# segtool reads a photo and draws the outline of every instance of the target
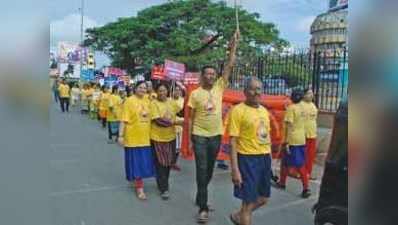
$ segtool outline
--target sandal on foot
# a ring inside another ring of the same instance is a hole
[[[137,190],[136,193],[138,199],[141,200],[147,200],[147,198],[143,190]]]

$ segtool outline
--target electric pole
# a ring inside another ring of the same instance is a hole
[[[83,63],[83,46],[84,30],[84,0],[81,0],[81,6],[80,10],[81,16],[81,27],[80,44],[80,79],[81,79]]]

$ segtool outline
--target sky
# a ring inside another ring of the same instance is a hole
[[[238,4],[250,12],[256,12],[260,14],[260,20],[275,23],[280,31],[281,37],[289,41],[293,47],[300,48],[308,48],[310,37],[310,26],[317,15],[327,11],[328,4],[328,0],[237,0]],[[86,28],[104,25],[107,23],[115,21],[120,17],[136,16],[137,12],[145,8],[167,2],[167,0],[115,0],[111,1],[85,0],[85,15],[84,19]],[[81,0],[52,0],[50,3],[50,49],[55,52],[58,41],[63,41],[78,42],[80,39],[80,13],[79,11]],[[227,0],[227,3],[233,5],[234,0]],[[96,61],[103,61],[105,58]]]

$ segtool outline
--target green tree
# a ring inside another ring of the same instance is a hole
[[[209,0],[172,0],[167,3],[145,9],[139,12],[136,17],[120,18],[116,21],[97,28],[88,29],[85,45],[106,53],[112,60],[113,65],[132,71],[138,63],[149,69],[155,63],[162,63],[166,58],[185,63],[189,70],[198,70],[201,65],[212,64],[223,61],[226,56],[227,43],[236,28],[235,19],[235,9],[230,7],[224,2],[213,2]],[[279,32],[274,24],[261,22],[257,13],[250,13],[239,7],[241,38],[239,49],[240,60],[245,60],[246,57],[258,54],[265,48],[271,46],[280,49],[288,45],[288,42],[279,37]]]

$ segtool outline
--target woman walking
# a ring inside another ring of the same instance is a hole
[[[99,117],[101,121],[102,127],[104,129],[106,128],[107,120],[108,106],[110,94],[108,88],[104,86],[101,89],[101,93],[98,106],[99,113]]]
[[[73,86],[71,90],[71,106],[73,107],[77,105],[78,105],[80,97],[81,92],[79,86],[80,85],[76,82]]]
[[[314,180],[317,178],[312,175],[313,165],[316,157],[317,147],[316,149],[317,133],[317,118],[318,110],[313,101],[313,93],[311,89],[306,89],[304,92],[304,97],[301,103],[303,106],[305,114],[305,122],[304,127],[305,125],[306,147],[306,152],[305,165],[308,175],[310,179]]]
[[[89,111],[89,104],[90,92],[88,84],[84,84],[81,93],[81,113],[83,114],[87,114]]]
[[[94,83],[91,97],[90,104],[90,118],[93,119],[99,119],[98,112],[98,108],[99,100],[101,95],[101,91],[98,85]]]
[[[182,135],[183,127],[179,125],[175,126],[176,138],[175,158],[174,158],[172,167],[170,168],[177,171],[181,171],[181,168],[177,165],[178,159],[180,153],[182,142]],[[173,100],[178,106],[181,110],[184,108],[184,95],[183,88],[178,85],[176,85],[173,95]],[[177,115],[176,120],[180,122],[182,124],[184,120],[183,115]]]
[[[108,129],[108,143],[110,144],[114,143],[113,136],[115,136],[117,141],[118,134],[119,130],[119,113],[121,109],[122,101],[122,100],[118,93],[118,86],[113,86],[112,89],[112,93],[109,98],[108,105],[107,121]]]
[[[295,168],[299,172],[303,187],[302,198],[308,198],[311,194],[309,187],[309,183],[308,174],[305,165],[305,138],[304,119],[305,121],[304,113],[304,109],[301,103],[303,96],[303,92],[300,90],[296,90],[292,92],[291,101],[292,99],[293,104],[288,106],[285,116],[285,134],[286,140],[284,144],[284,149],[282,157],[282,163],[281,168],[280,181],[278,185],[279,188],[284,189],[286,188],[286,182],[289,168]]]
[[[125,152],[125,166],[126,178],[129,182],[133,182],[135,187],[137,197],[141,200],[146,200],[146,196],[144,190],[144,186],[143,179],[153,177],[155,176],[155,169],[152,151],[150,145],[150,128],[151,124],[150,115],[150,104],[149,100],[145,98],[146,90],[146,83],[142,81],[137,83],[136,87],[135,94],[128,98],[126,100],[123,106],[122,116],[120,125],[118,143],[124,146]]]
[[[159,191],[162,199],[165,200],[169,199],[169,179],[170,169],[175,160],[176,137],[175,126],[178,122],[176,120],[176,115],[182,108],[174,101],[168,98],[168,85],[160,83],[156,88],[157,99],[154,99],[151,103],[151,144],[155,154],[155,163],[157,175],[156,178]]]

